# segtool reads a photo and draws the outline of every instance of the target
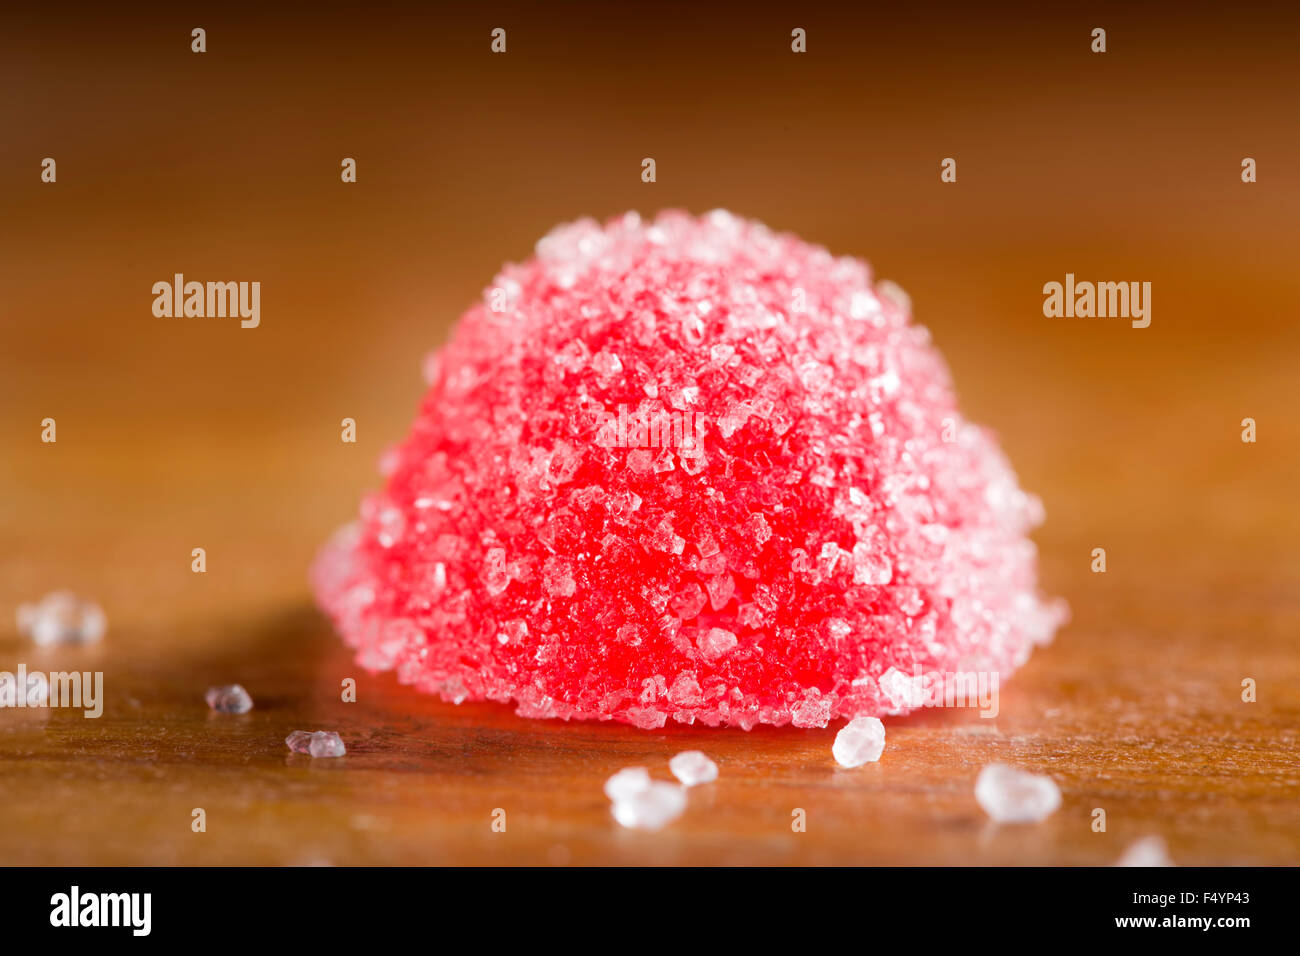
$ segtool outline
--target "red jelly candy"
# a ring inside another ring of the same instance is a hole
[[[408,438],[384,457],[385,487],[364,500],[360,519],[325,546],[312,571],[317,597],[366,669],[395,669],[398,679],[451,700],[513,701],[524,716],[619,720],[650,729],[666,723],[825,726],[831,718],[906,712],[956,672],[1005,676],[1052,636],[1065,612],[1037,595],[1035,549],[1025,534],[1042,516],[1037,500],[1023,492],[991,435],[960,418],[946,366],[897,286],[872,282],[867,265],[721,212],[698,218],[667,212],[647,224],[631,213],[603,227],[588,220],[558,228],[540,242],[531,261],[507,267],[426,364],[429,387]]]

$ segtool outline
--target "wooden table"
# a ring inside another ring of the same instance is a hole
[[[4,32],[0,69],[41,94],[5,103],[9,150],[0,154],[7,228],[0,231],[0,668],[103,670],[107,702],[98,721],[67,712],[0,712],[0,862],[32,864],[567,863],[1112,863],[1132,839],[1159,833],[1179,864],[1293,863],[1300,859],[1300,596],[1295,221],[1300,212],[1300,158],[1287,83],[1278,82],[1286,23],[1114,17],[1109,60],[1060,43],[1078,24],[1037,19],[1005,33],[964,22],[852,22],[813,30],[807,62],[791,62],[784,18],[757,14],[721,45],[707,27],[635,29],[594,59],[573,25],[515,10],[508,56],[488,62],[485,25],[440,20],[445,54],[430,58],[414,12],[354,36],[350,19],[211,21],[206,61],[165,17],[119,23],[107,13]],[[943,710],[890,721],[883,760],[855,771],[836,768],[829,730],[637,729],[521,720],[501,705],[445,705],[358,669],[309,602],[304,575],[316,547],[354,511],[382,448],[402,435],[421,390],[417,361],[494,274],[557,219],[671,206],[728,207],[873,261],[906,288],[952,365],[967,414],[997,430],[1025,486],[1043,496],[1049,519],[1038,535],[1045,591],[1068,598],[1074,621],[1004,687],[997,719]],[[640,763],[666,779],[669,756],[698,747],[719,762],[719,781],[692,791],[686,815],[657,835],[621,830],[600,788],[613,770]],[[264,282],[262,326],[152,317],[150,285],[175,273]],[[1040,287],[1068,271],[1095,279],[1153,281],[1153,325],[1043,318]],[[1037,827],[993,827],[972,798],[976,772],[993,759],[1052,774],[1065,794],[1061,810]],[[12,609],[58,586],[99,599],[111,622],[100,646],[40,651],[16,636]],[[284,748],[292,729],[337,729],[350,747],[345,759],[311,761]],[[238,680],[258,704],[245,716],[210,715],[203,691]],[[205,143],[157,134],[159,117],[205,116]],[[671,38],[673,63],[702,65],[658,72],[653,96],[630,63],[659,62]],[[861,89],[911,76],[863,122]],[[959,156],[959,183],[939,183],[939,158]],[[339,183],[339,157],[359,157],[359,183]],[[40,184],[38,159],[59,157],[59,183]],[[1260,183],[1239,182],[1243,155],[1260,157]],[[639,182],[640,157],[659,157],[659,183]],[[338,441],[343,417],[358,419],[359,444]],[[853,40],[859,27],[880,41],[865,59]],[[39,442],[43,417],[58,419],[57,444]],[[1093,547],[1108,549],[1108,573],[1089,571]],[[207,548],[208,572],[191,573],[191,548]],[[701,106],[695,85],[702,69],[717,70]],[[1259,442],[1239,441],[1245,416],[1258,420]],[[1060,139],[1065,129],[1109,131],[1101,139]],[[356,704],[339,700],[345,677],[360,685]],[[482,44],[453,41],[461,27],[482,31]],[[1258,701],[1242,702],[1242,679],[1257,681]],[[206,810],[206,833],[191,832],[193,809]],[[791,832],[794,808],[806,810],[807,832]]]

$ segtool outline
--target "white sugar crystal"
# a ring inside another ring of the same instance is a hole
[[[318,731],[314,732],[294,731],[286,739],[286,746],[295,753],[308,754],[313,757],[340,757],[345,755],[346,748],[338,734],[333,732]]]
[[[1061,793],[1055,782],[1048,776],[1029,773],[1000,763],[994,763],[983,768],[977,778],[975,793],[977,801],[989,816],[999,823],[1024,823],[1039,822],[1057,810],[1061,803]]]
[[[832,753],[837,763],[845,767],[856,767],[865,763],[877,761],[883,752],[885,741],[885,732],[882,722],[874,717],[864,716],[855,718],[843,727],[837,734],[832,747]]]
[[[671,771],[685,786],[690,787],[714,781],[718,776],[718,766],[700,750],[683,751],[670,759],[669,766]]]
[[[650,830],[660,829],[681,815],[686,805],[685,789],[678,785],[655,781],[646,788],[614,802],[611,807],[613,815],[619,824],[625,827]]]
[[[253,702],[250,695],[241,685],[234,684],[225,686],[211,688],[206,692],[205,699],[208,705],[213,710],[221,713],[244,714],[253,708]]]
[[[617,802],[631,797],[649,788],[652,783],[647,770],[642,767],[629,767],[621,770],[612,775],[606,782],[604,786],[604,792],[611,801]]]
[[[56,591],[50,593],[34,604],[23,604],[17,609],[18,630],[39,645],[46,646],[62,644],[86,644],[98,642],[106,631],[106,619],[103,611],[96,603],[81,598],[69,591]]]
[[[1152,835],[1140,839],[1129,845],[1115,865],[1122,867],[1171,867],[1176,865],[1169,856],[1165,841],[1159,836]]]
[[[322,757],[340,757],[346,754],[346,749],[339,735],[333,732],[318,731],[313,735],[308,747],[308,752],[313,758]]]

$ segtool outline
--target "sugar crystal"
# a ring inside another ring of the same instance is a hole
[[[95,602],[84,599],[69,591],[49,592],[38,602],[19,605],[16,617],[19,632],[29,637],[34,643],[44,646],[63,644],[86,644],[98,642],[104,635],[106,628],[106,618],[102,609]]]
[[[853,719],[838,732],[832,745],[832,753],[836,762],[845,767],[856,767],[866,763],[878,761],[883,751],[885,743],[885,732],[882,722],[877,718],[870,716],[862,716]]]
[[[604,792],[611,801],[616,802],[629,798],[649,788],[651,781],[647,769],[640,767],[631,767],[622,769],[611,776],[604,785]]]
[[[253,703],[250,694],[240,685],[234,684],[225,686],[210,688],[205,695],[205,699],[208,705],[212,710],[220,713],[239,714],[245,713],[252,709]]]
[[[669,760],[669,766],[672,773],[686,788],[714,781],[718,776],[717,764],[699,750],[691,750],[679,753]]]
[[[345,755],[346,749],[339,735],[333,732],[319,731],[312,732],[302,731],[294,731],[286,739],[286,744],[291,751],[316,757],[340,757]]]
[[[989,816],[999,823],[1026,823],[1039,822],[1057,810],[1061,803],[1061,793],[1056,783],[1049,776],[1033,774],[999,763],[994,763],[984,767],[978,776],[975,791],[976,800]]]
[[[611,812],[618,823],[624,827],[651,830],[659,830],[680,816],[686,808],[686,795],[683,786],[653,780],[648,786],[612,803]]]
[[[321,757],[340,757],[345,755],[346,749],[338,733],[318,731],[313,735],[308,747],[308,754],[314,758]]]
[[[1150,835],[1137,840],[1128,846],[1115,865],[1121,867],[1171,867],[1176,865],[1170,858],[1165,840],[1156,835]]]

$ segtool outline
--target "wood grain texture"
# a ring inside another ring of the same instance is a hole
[[[1114,11],[1106,61],[1090,60],[1079,22],[1046,14],[994,29],[989,19],[859,15],[811,27],[808,60],[791,61],[785,15],[625,24],[614,11],[573,17],[512,8],[510,54],[487,62],[487,27],[473,16],[377,7],[376,18],[213,15],[207,60],[192,56],[173,19],[94,10],[73,22],[34,13],[0,33],[0,79],[29,95],[2,98],[0,267],[0,668],[103,670],[105,714],[0,712],[0,864],[690,863],[1109,864],[1138,836],[1162,834],[1180,864],[1282,864],[1300,861],[1300,568],[1295,231],[1300,211],[1300,143],[1294,124],[1293,14],[1198,11],[1175,19]],[[664,729],[526,721],[499,705],[441,703],[358,669],[310,603],[304,578],[315,548],[355,510],[382,448],[402,436],[421,391],[417,362],[506,259],[521,257],[555,220],[669,207],[729,208],[871,261],[906,288],[951,364],[967,416],[996,429],[1025,487],[1043,496],[1049,520],[1039,533],[1044,590],[1069,600],[1074,621],[1003,688],[997,719],[943,710],[887,721],[888,744],[879,765],[837,769],[827,731]],[[615,769],[640,763],[666,779],[668,757],[693,747],[718,760],[719,781],[692,791],[684,818],[657,835],[614,825],[600,785]],[[262,327],[151,317],[149,286],[179,271],[203,279],[263,281]],[[11,616],[18,603],[66,586],[100,600],[111,623],[101,646],[41,651],[18,639]],[[978,768],[994,759],[1052,774],[1065,793],[1062,809],[1038,827],[993,827],[972,798]],[[1153,324],[1043,318],[1040,289],[1065,275],[1153,282]],[[347,757],[315,761],[286,752],[287,732],[321,727],[343,734]],[[207,713],[204,689],[235,680],[249,688],[257,709],[237,718]],[[159,136],[159,117],[197,116],[233,136]],[[338,184],[339,157],[359,157],[357,186]],[[938,159],[957,154],[959,183],[940,186]],[[59,157],[58,185],[38,182],[40,156]],[[654,149],[660,182],[639,182],[639,159]],[[1239,182],[1244,155],[1259,157],[1260,183]],[[359,444],[338,441],[343,416],[358,419]],[[57,417],[58,444],[40,444],[43,417]],[[190,549],[207,548],[208,573],[190,573]],[[1107,574],[1088,571],[1092,548],[1108,549]],[[1239,441],[1244,416],[1259,421],[1258,444]],[[355,705],[339,700],[344,677],[360,682]],[[194,807],[207,810],[207,833],[190,832]],[[792,809],[807,811],[807,833],[791,832]],[[1258,681],[1258,702],[1240,700],[1245,677]],[[1090,830],[1095,807],[1108,811],[1107,833]],[[490,830],[494,808],[507,811],[506,833]],[[863,89],[889,91],[867,109]],[[447,41],[429,57],[429,29]]]

